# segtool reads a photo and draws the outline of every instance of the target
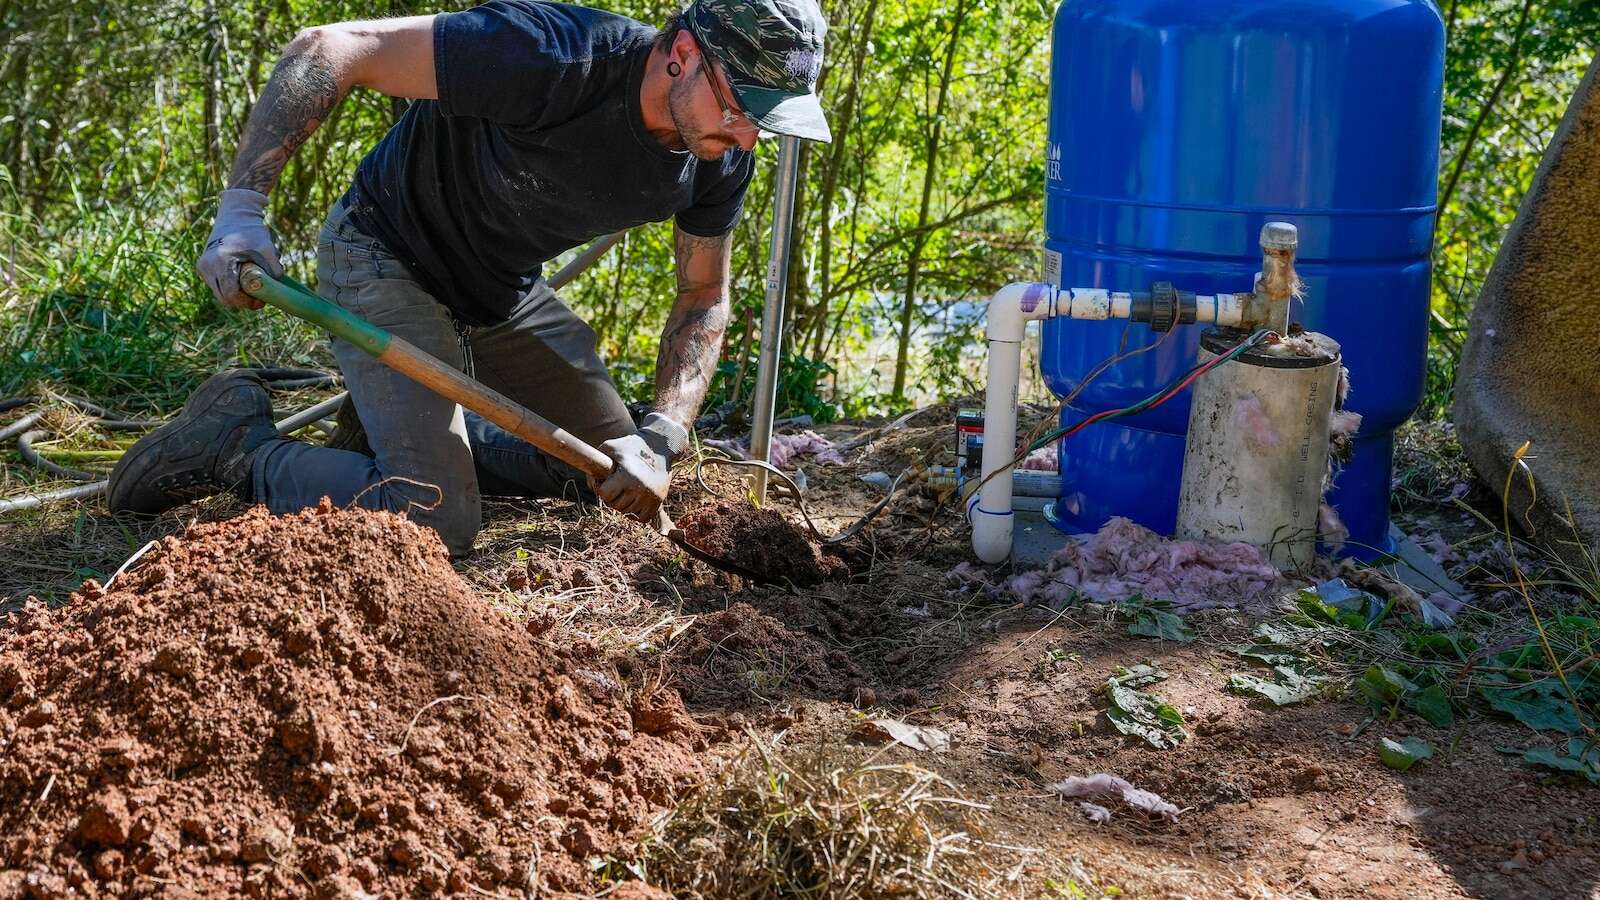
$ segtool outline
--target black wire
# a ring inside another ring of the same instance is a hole
[[[8,440],[13,437],[30,429],[44,416],[45,410],[37,410],[22,416],[8,425],[0,429],[0,441]]]
[[[290,367],[270,367],[251,370],[266,384],[270,390],[293,390],[317,387],[338,385],[343,380],[337,374],[315,369]]]

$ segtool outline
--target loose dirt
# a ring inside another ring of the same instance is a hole
[[[845,564],[836,557],[821,552],[800,529],[774,510],[754,507],[740,502],[723,500],[696,508],[677,521],[691,545],[709,554],[735,563],[747,570],[774,581],[788,581],[801,586],[815,585],[826,579],[847,574]]]
[[[851,702],[876,696],[866,683],[866,676],[844,652],[826,647],[816,638],[792,628],[742,601],[722,610],[700,617],[669,653],[671,684],[696,706],[738,709],[756,703],[770,703],[796,694]]]
[[[1128,634],[1127,620],[1089,609],[1032,607],[952,588],[947,573],[970,556],[958,513],[932,493],[906,488],[862,536],[845,577],[759,586],[697,566],[624,517],[570,504],[491,504],[490,525],[463,571],[478,595],[464,595],[433,540],[389,519],[329,516],[195,528],[184,547],[158,546],[100,598],[90,589],[55,613],[33,608],[0,628],[0,857],[0,895],[61,893],[76,879],[154,893],[171,882],[199,893],[336,893],[347,887],[385,896],[450,890],[522,896],[530,863],[544,887],[594,892],[580,864],[618,848],[651,810],[680,797],[698,762],[710,771],[753,736],[784,758],[828,757],[842,766],[917,766],[946,778],[949,796],[983,807],[983,857],[1006,877],[975,896],[1370,897],[1594,897],[1600,888],[1600,824],[1593,787],[1520,765],[1501,750],[1557,743],[1475,706],[1443,730],[1410,715],[1374,717],[1358,696],[1277,708],[1229,690],[1229,675],[1262,670],[1228,649],[1248,640],[1259,619],[1222,610],[1189,618],[1200,639],[1187,645]],[[842,528],[883,496],[858,476],[949,461],[951,408],[939,409],[875,432],[839,466],[809,467],[808,508],[823,530]],[[1103,685],[1118,668],[1149,661],[1171,676],[1147,688],[1183,713],[1188,738],[1162,751],[1110,728]],[[1174,823],[1111,804],[1112,820],[1098,825],[1050,785],[1101,772],[1119,775],[1181,807]],[[949,734],[948,752],[918,751],[863,736],[862,717],[889,718]],[[1404,774],[1381,765],[1376,741],[1425,736],[1438,753]],[[680,471],[672,513],[692,524],[704,496]],[[801,567],[828,564],[804,539]],[[845,444],[862,429],[835,425],[828,436]],[[67,515],[56,543],[76,540]]]
[[[90,581],[59,610],[31,602],[0,630],[0,896],[151,893],[176,884],[201,895],[348,895],[591,888],[588,859],[606,854],[699,778],[702,742],[672,690],[627,691],[612,666],[578,641],[555,648],[472,595],[453,570],[435,534],[384,512],[336,511],[322,508],[279,519],[261,510],[162,540],[107,590]]]

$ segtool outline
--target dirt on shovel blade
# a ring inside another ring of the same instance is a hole
[[[685,538],[699,550],[737,565],[765,579],[776,582],[789,581],[802,586],[815,585],[826,579],[847,575],[846,566],[837,557],[821,552],[800,528],[772,509],[755,507],[743,502],[720,500],[693,510],[679,518],[677,523]]]
[[[59,610],[32,601],[0,627],[0,897],[155,893],[176,886],[199,895],[345,896],[593,890],[586,861],[619,846],[698,777],[695,727],[671,690],[627,697],[612,669],[584,649],[553,648],[469,594],[433,533],[387,513],[333,510],[321,509],[276,518],[261,510],[164,539],[106,591],[91,581]]]

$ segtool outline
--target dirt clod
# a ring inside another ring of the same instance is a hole
[[[108,591],[89,584],[58,610],[30,602],[0,633],[0,729],[11,735],[0,763],[0,895],[129,894],[171,881],[203,895],[398,896],[422,892],[524,890],[531,867],[545,890],[586,892],[595,888],[585,857],[613,851],[698,778],[695,727],[670,689],[659,689],[645,707],[627,697],[609,663],[576,647],[551,648],[470,594],[434,534],[391,514],[324,507],[280,518],[261,509],[164,539]]]
[[[769,701],[796,692],[854,702],[866,677],[846,653],[825,647],[821,642],[742,601],[720,611],[702,616],[672,651],[674,685],[688,698],[698,703],[732,702],[738,704]]]
[[[732,501],[720,501],[691,511],[677,521],[689,543],[709,554],[732,562],[752,572],[774,581],[788,580],[797,585],[815,585],[826,579],[847,575],[844,564],[835,557],[822,553],[800,529],[774,510]]]
[[[122,846],[128,839],[132,821],[126,803],[121,793],[117,791],[106,791],[90,800],[80,818],[78,828],[78,835],[84,841],[112,847]]]

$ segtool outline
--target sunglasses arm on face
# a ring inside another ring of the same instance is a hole
[[[700,65],[722,114],[722,126],[731,133],[740,135],[759,132],[759,127],[742,112],[736,111],[725,97],[713,71],[714,65],[711,57],[705,51],[703,46],[696,40],[696,46],[699,51]]]

